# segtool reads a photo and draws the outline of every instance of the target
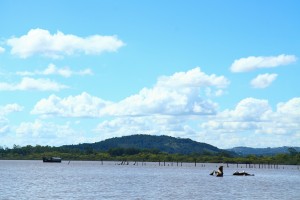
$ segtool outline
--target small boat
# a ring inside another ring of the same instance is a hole
[[[62,159],[59,157],[50,157],[46,158],[48,157],[43,157],[43,162],[50,162],[61,163]]]

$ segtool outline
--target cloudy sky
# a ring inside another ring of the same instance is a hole
[[[210,1],[134,1],[89,0],[83,1],[22,1],[0,1],[0,147],[11,147],[15,144],[23,146],[40,144],[55,146],[99,141],[108,138],[134,134],[166,135],[191,139],[224,148],[239,146],[259,147],[300,146],[300,38],[300,4],[297,0],[279,1]]]

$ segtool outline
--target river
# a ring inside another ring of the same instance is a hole
[[[256,167],[248,168],[242,165],[237,166],[233,164],[229,165],[224,164],[224,177],[218,177],[210,176],[209,173],[218,168],[219,164],[214,164],[190,163],[159,163],[139,163],[130,162],[128,165],[120,165],[120,162],[82,161],[64,161],[61,163],[44,163],[41,161],[10,161],[0,160],[0,199],[92,199],[183,199],[203,199],[207,200],[212,199],[216,200],[225,199],[299,199],[300,195],[300,173],[299,166],[280,166],[260,168]],[[244,170],[256,176],[239,177],[231,175],[236,170]]]

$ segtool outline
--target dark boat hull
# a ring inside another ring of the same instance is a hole
[[[56,157],[52,157],[48,158],[44,157],[43,160],[43,162],[57,163],[61,163],[61,158]]]

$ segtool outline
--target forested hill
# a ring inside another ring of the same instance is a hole
[[[241,147],[237,147],[230,149],[226,149],[229,151],[236,153],[236,154],[241,156],[254,155],[265,155],[270,156],[280,154],[284,154],[296,152],[300,152],[300,147],[289,147],[283,146],[285,147],[279,147],[273,148],[267,147],[269,148],[259,148]]]
[[[86,143],[75,145],[66,145],[62,147],[68,148],[85,150],[83,149],[92,149],[98,151],[107,151],[114,148],[125,148],[146,149],[155,149],[164,152],[173,154],[174,153],[184,154],[201,153],[207,152],[216,153],[222,152],[223,150],[217,148],[217,147],[204,143],[197,142],[190,139],[185,139],[166,136],[139,135],[130,135],[132,136],[114,137],[116,138],[107,139],[103,141],[94,143]]]

